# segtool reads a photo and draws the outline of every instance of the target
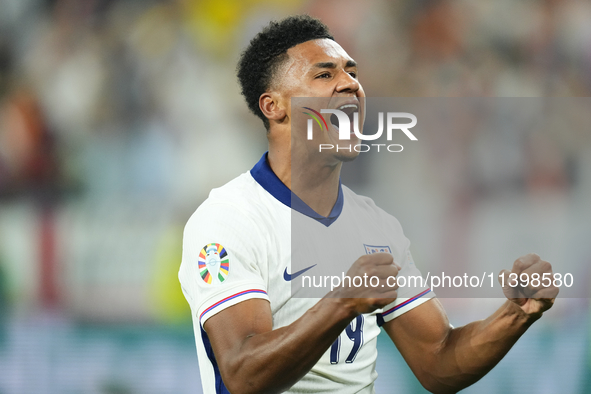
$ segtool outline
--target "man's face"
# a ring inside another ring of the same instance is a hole
[[[336,148],[322,151],[341,161],[353,160],[359,153],[350,148],[360,142],[353,132],[353,112],[359,112],[357,129],[362,130],[364,118],[364,101],[365,93],[357,78],[357,64],[344,50],[339,44],[329,39],[319,39],[305,42],[289,49],[287,53],[289,58],[283,66],[277,77],[275,89],[280,92],[292,127],[292,143],[305,143],[308,148],[318,152],[320,144],[332,145]],[[350,117],[350,140],[339,140],[339,134],[338,123],[336,115],[322,114],[329,128],[320,127],[314,123],[314,139],[307,142],[306,123],[309,117],[302,112],[309,112],[303,108],[291,108],[291,97],[313,97],[318,99],[300,101],[307,103],[307,107],[312,108],[318,112],[322,109],[340,109]],[[338,145],[339,151],[335,150]]]

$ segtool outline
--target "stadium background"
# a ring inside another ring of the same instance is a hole
[[[198,393],[201,389],[189,313],[177,282],[183,224],[211,190],[253,166],[267,146],[263,127],[245,108],[233,72],[239,52],[267,20],[305,11],[326,21],[340,44],[360,63],[360,78],[368,95],[430,97],[487,96],[510,97],[566,96],[587,97],[591,88],[591,4],[585,0],[511,0],[349,1],[180,0],[176,1],[54,0],[0,0],[0,393]],[[591,132],[573,133],[559,127],[528,142],[490,134],[452,135],[447,143],[434,141],[432,161],[445,170],[446,178],[438,181],[430,166],[419,166],[402,202],[427,194],[440,203],[427,212],[395,211],[414,245],[415,261],[433,254],[451,261],[471,262],[470,246],[496,242],[486,231],[475,232],[502,211],[505,228],[518,228],[551,246],[550,254],[589,265],[591,258],[589,196],[591,192]],[[591,389],[588,299],[559,300],[554,308],[526,334],[495,370],[466,393],[585,393]],[[380,336],[377,393],[424,393],[389,341]],[[498,300],[443,300],[454,326],[486,316],[499,304]],[[506,194],[539,207],[530,217],[506,210]],[[466,160],[477,170],[467,177]],[[491,146],[505,156],[486,154]],[[401,176],[397,169],[374,169]],[[527,157],[527,165],[510,157]]]

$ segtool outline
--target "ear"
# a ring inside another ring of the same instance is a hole
[[[259,106],[264,116],[270,120],[268,121],[279,120],[284,119],[286,115],[286,109],[281,105],[279,101],[279,97],[277,93],[271,92],[267,92],[262,94],[259,98]]]

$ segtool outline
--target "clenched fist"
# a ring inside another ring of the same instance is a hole
[[[385,306],[392,302],[396,299],[398,286],[394,278],[399,274],[400,267],[396,265],[391,254],[385,253],[373,253],[375,254],[364,255],[355,261],[345,276],[350,278],[351,282],[345,281],[337,288],[332,291],[331,297],[336,297],[348,300],[349,303],[356,313],[369,313],[377,309]]]
[[[552,307],[559,290],[554,284],[552,267],[550,263],[542,260],[537,254],[531,253],[516,260],[511,271],[506,270],[502,270],[499,275],[499,281],[503,287],[503,292],[508,299],[516,304],[528,315],[540,315],[545,311]]]

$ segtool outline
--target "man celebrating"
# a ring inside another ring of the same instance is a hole
[[[507,295],[509,299],[489,318],[457,328],[451,326],[441,305],[428,288],[397,288],[388,278],[421,275],[410,256],[409,243],[397,220],[380,209],[369,199],[357,195],[339,182],[342,162],[354,159],[357,152],[335,147],[355,144],[355,134],[348,142],[339,141],[336,126],[327,126],[314,136],[315,141],[330,143],[334,148],[320,154],[311,150],[291,126],[301,110],[291,107],[291,97],[324,97],[328,108],[361,110],[365,94],[358,79],[356,62],[336,43],[325,25],[309,16],[296,16],[272,23],[256,36],[242,55],[238,68],[238,75],[248,106],[264,122],[270,149],[251,170],[211,193],[190,219],[185,228],[183,254],[179,277],[184,294],[191,307],[203,388],[206,393],[374,393],[376,340],[381,327],[387,332],[422,385],[432,392],[455,392],[477,381],[498,363],[520,336],[553,304],[557,288],[529,287]],[[321,270],[324,250],[348,261],[347,277],[377,277],[379,282],[373,287],[342,284],[320,299],[293,297],[291,282],[306,271]],[[329,233],[349,234],[338,246],[329,244],[308,253],[309,265],[301,270],[292,270],[292,220],[304,223],[310,231],[300,235],[310,240]],[[510,273],[552,273],[550,264],[531,254],[516,260]]]

